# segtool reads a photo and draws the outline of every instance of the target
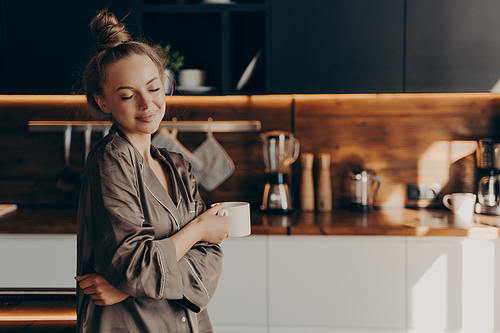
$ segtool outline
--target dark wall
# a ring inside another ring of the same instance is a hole
[[[89,51],[95,43],[95,39],[89,31],[88,26],[95,13],[107,5],[120,18],[127,14],[132,8],[131,1],[100,1],[96,0],[78,1],[65,1],[61,0],[41,1],[36,0],[26,1],[1,0],[0,5],[0,36],[2,42],[0,48],[0,75],[2,79],[0,83],[0,94],[67,94],[78,93],[80,88],[80,77],[89,55]]]

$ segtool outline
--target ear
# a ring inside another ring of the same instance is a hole
[[[102,112],[106,113],[107,114],[111,113],[107,107],[102,96],[96,94],[96,95],[93,96],[95,100]]]

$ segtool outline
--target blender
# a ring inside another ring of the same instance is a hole
[[[292,133],[280,131],[269,131],[261,134],[260,136],[263,143],[263,150],[266,178],[261,209],[266,212],[285,213],[293,210],[293,205],[292,201],[291,190],[288,184],[288,176],[291,164],[296,161],[299,154],[299,143]]]
[[[478,201],[475,208],[476,213],[479,213],[491,215],[500,215],[500,140],[486,139],[482,139],[478,141],[478,148],[476,152],[478,172],[480,178],[478,186]]]

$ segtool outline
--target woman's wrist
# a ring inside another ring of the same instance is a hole
[[[194,237],[196,240],[195,244],[197,242],[203,241],[204,237],[203,236],[203,225],[200,220],[198,216],[187,225],[186,225],[190,230],[189,232],[193,233]]]

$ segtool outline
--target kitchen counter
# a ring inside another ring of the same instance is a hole
[[[453,216],[451,212],[445,209],[394,209],[380,209],[369,212],[355,212],[345,209],[334,209],[329,213],[311,213],[297,212],[287,215],[278,215],[264,214],[259,211],[252,211],[252,234],[257,235],[370,235],[395,236],[455,236],[481,238],[497,238],[499,234],[499,228],[500,217],[475,214],[476,222],[473,227],[466,229],[456,228],[453,223]],[[0,234],[76,234],[76,208],[33,208],[19,207],[18,209],[0,217]]]

